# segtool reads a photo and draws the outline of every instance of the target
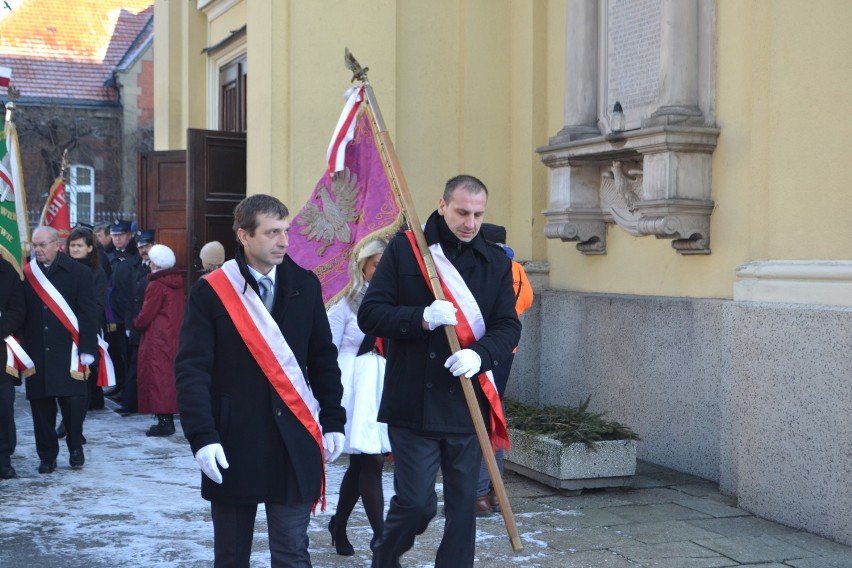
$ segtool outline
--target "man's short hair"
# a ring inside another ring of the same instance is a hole
[[[94,232],[98,234],[110,234],[110,223],[97,223],[94,228]]]
[[[462,174],[449,179],[446,184],[443,196],[444,202],[449,202],[452,195],[456,189],[462,188],[474,195],[484,191],[488,197],[488,191],[484,183],[476,177],[466,174]]]
[[[233,229],[236,235],[238,229],[243,229],[252,237],[259,224],[258,215],[266,214],[279,219],[284,219],[289,216],[289,212],[286,206],[279,200],[273,196],[262,194],[257,194],[244,198],[235,208]]]

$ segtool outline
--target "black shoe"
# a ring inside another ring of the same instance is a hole
[[[120,406],[113,410],[114,411],[124,417],[137,413],[136,409],[131,409],[124,406]]]
[[[43,474],[47,474],[52,473],[56,470],[57,464],[56,459],[51,460],[41,459],[38,469],[38,473]]]
[[[336,517],[332,516],[329,522],[328,529],[331,535],[332,544],[335,548],[338,555],[345,556],[350,556],[354,555],[354,548],[348,539],[346,532],[346,526],[338,527],[336,525]]]
[[[56,434],[59,439],[63,439],[67,434],[67,431],[65,425],[64,420],[62,420],[56,430]]]
[[[121,388],[116,387],[112,387],[104,392],[104,396],[111,399],[115,399],[120,397],[122,392]]]
[[[17,474],[14,468],[10,465],[0,466],[0,479],[12,479],[17,478]]]
[[[146,432],[146,436],[151,437],[164,437],[173,435],[175,431],[174,423],[172,415],[157,415],[158,423],[150,427]]]
[[[72,469],[78,469],[82,468],[85,462],[85,457],[82,448],[80,448],[71,451],[69,463]]]

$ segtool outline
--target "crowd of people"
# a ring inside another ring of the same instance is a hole
[[[369,543],[375,567],[395,567],[437,513],[436,479],[440,467],[443,475],[445,531],[436,556],[435,566],[473,566],[476,518],[500,507],[489,482],[460,377],[470,377],[483,420],[496,441],[506,429],[501,402],[521,330],[520,315],[531,303],[532,291],[499,226],[483,224],[488,195],[485,185],[474,176],[462,175],[449,180],[423,231],[448,299],[436,300],[412,232],[402,231],[390,240],[366,239],[352,253],[348,292],[326,312],[319,279],[288,256],[290,219],[288,208],[273,196],[258,194],[246,198],[234,209],[235,256],[226,262],[222,243],[210,242],[201,249],[202,275],[186,296],[184,275],[171,248],[155,242],[154,231],[133,231],[128,221],[95,227],[77,226],[64,243],[51,227],[38,227],[31,238],[35,256],[25,265],[23,281],[9,262],[0,259],[0,336],[17,338],[33,362],[24,381],[32,412],[40,474],[56,470],[60,439],[65,437],[70,468],[82,468],[85,464],[83,425],[88,411],[104,408],[104,396],[114,399],[122,416],[141,412],[157,417],[147,436],[173,436],[176,413],[201,472],[201,496],[210,502],[216,566],[249,566],[257,506],[264,503],[273,566],[311,566],[307,527],[312,512],[326,504],[325,465],[345,453],[350,457],[328,528],[336,553],[347,557],[355,553],[346,531],[349,518],[360,498],[373,533]],[[12,404],[20,378],[6,372],[0,376],[0,479],[17,476],[11,461],[16,439]],[[394,493],[386,513],[381,475],[389,455],[394,457]],[[111,359],[117,384],[104,394],[98,380],[104,357]],[[455,327],[463,349],[452,354],[443,327]],[[57,408],[63,421],[56,428]]]
[[[61,439],[65,438],[70,468],[79,469],[85,465],[83,426],[88,412],[105,408],[102,381],[107,370],[116,377],[117,384],[107,395],[121,399],[120,414],[126,415],[137,412],[137,396],[143,399],[142,411],[156,415],[159,422],[146,432],[150,436],[165,436],[175,433],[171,417],[178,411],[172,368],[185,295],[183,273],[174,268],[176,255],[166,246],[153,244],[154,231],[131,232],[131,222],[121,221],[96,227],[79,223],[63,241],[55,228],[41,225],[32,232],[32,258],[23,264],[23,280],[9,261],[0,258],[0,275],[4,281],[0,295],[0,332],[6,340],[4,372],[0,376],[0,478],[10,479],[18,476],[11,462],[17,439],[13,410],[14,387],[24,381],[26,397],[31,406],[40,474],[50,474],[56,471]],[[13,346],[30,364],[27,368],[15,369]],[[137,355],[141,344],[145,356],[140,360]],[[57,427],[57,413],[62,417]]]

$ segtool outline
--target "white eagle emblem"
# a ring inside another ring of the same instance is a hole
[[[322,256],[328,247],[332,245],[336,239],[343,243],[352,243],[352,233],[349,223],[358,220],[359,213],[356,209],[356,201],[359,190],[357,186],[357,174],[351,173],[348,167],[344,171],[335,173],[332,177],[331,189],[323,185],[319,190],[319,196],[322,206],[322,210],[314,202],[308,202],[296,220],[298,224],[304,227],[299,233],[306,236],[308,241],[316,240],[322,244],[317,251],[317,256]]]

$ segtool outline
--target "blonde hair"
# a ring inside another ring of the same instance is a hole
[[[363,269],[369,259],[376,255],[383,253],[387,245],[387,240],[380,238],[376,238],[368,241],[358,248],[357,252],[353,257],[349,264],[350,284],[350,288],[347,294],[348,299],[354,299],[361,291],[365,284],[364,273]]]

